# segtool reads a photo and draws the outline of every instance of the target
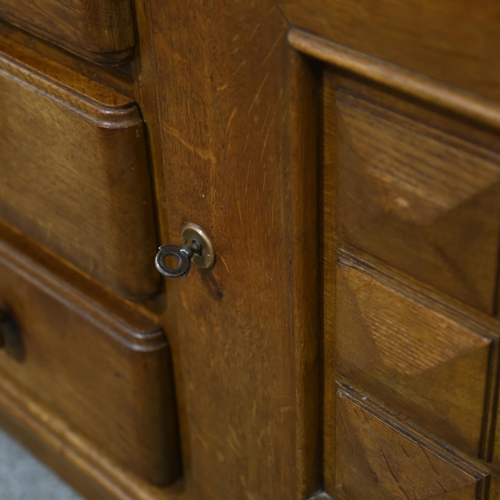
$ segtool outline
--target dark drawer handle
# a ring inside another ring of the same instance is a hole
[[[19,325],[14,316],[6,306],[0,308],[0,349],[4,349],[5,354],[19,362],[24,362],[26,355],[26,351],[23,339]]]
[[[213,267],[215,263],[215,251],[212,242],[206,233],[197,225],[190,223],[183,228],[181,235],[182,247],[175,245],[164,245],[160,247],[155,259],[155,265],[158,271],[163,275],[170,278],[185,277],[190,271],[192,263],[203,269],[208,269]],[[177,267],[169,267],[166,263],[166,257],[174,257],[177,261]]]
[[[17,327],[15,322],[10,313],[4,308],[0,308],[0,348],[5,348],[6,340],[12,332],[17,332]]]

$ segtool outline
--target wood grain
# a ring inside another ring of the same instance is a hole
[[[155,483],[167,482],[178,469],[175,462],[177,449],[175,411],[172,399],[172,387],[168,346],[164,334],[150,318],[134,316],[137,323],[130,325],[110,315],[80,294],[55,280],[8,247],[1,245],[0,250],[0,299],[2,308],[9,311],[19,330],[5,339],[5,349],[0,355],[0,366],[3,376],[14,380],[113,458],[142,477]]]
[[[299,498],[308,496],[320,483],[321,424],[320,411],[321,407],[320,356],[321,346],[319,341],[320,315],[319,296],[321,292],[319,287],[318,208],[318,170],[310,168],[311,162],[317,161],[318,155],[317,149],[318,115],[317,69],[299,53],[292,55],[291,116],[291,145],[292,167],[290,183],[292,202],[290,217],[291,233],[288,237],[293,247],[292,267],[293,319],[293,327],[296,334],[296,371],[297,377],[296,394],[298,426],[297,442],[302,444],[301,452],[298,456],[298,466],[303,484],[299,486]]]
[[[491,500],[498,500],[500,497],[500,481],[498,477],[494,477],[491,481],[491,485],[488,499]]]
[[[492,1],[473,6],[468,0],[447,0],[430,4],[425,0],[362,0],[355,2],[344,0],[278,0],[291,25],[322,38],[417,73],[498,102],[500,95],[500,68],[495,49],[500,42],[498,23],[500,16],[500,6]]]
[[[426,431],[474,456],[486,455],[487,429],[482,426],[487,420],[483,412],[489,408],[488,391],[492,375],[489,370],[493,339],[487,329],[467,324],[463,317],[450,315],[430,302],[424,302],[396,284],[386,281],[356,262],[342,256],[337,273],[337,369],[339,376],[353,383],[367,393],[375,395],[393,411],[420,426]]]
[[[116,63],[131,56],[134,43],[134,32],[132,2],[128,0],[67,0],[63,2],[59,0],[1,0],[0,5],[0,17],[80,55],[101,62]]]
[[[102,87],[108,87],[132,99],[134,98],[133,79],[130,68],[130,63],[127,62],[111,66],[104,65],[81,58],[0,19],[0,52],[4,53],[13,59],[19,60],[32,69],[64,84],[85,95],[89,92],[97,92],[95,82]]]
[[[156,291],[159,283],[158,276],[152,264],[156,249],[154,218],[146,147],[142,121],[137,108],[131,99],[104,85],[69,70],[58,74],[58,79],[40,73],[40,68],[32,70],[4,55],[0,60],[0,86],[1,104],[0,161],[2,165],[0,188],[0,216],[6,221],[116,292],[134,300],[144,300]]]
[[[338,201],[339,235],[348,242],[451,295],[490,313],[494,311],[500,226],[500,156],[431,127],[417,120],[410,119],[369,103],[345,92],[337,92],[334,96],[327,94],[325,103],[328,112],[337,112],[338,141],[339,197]],[[331,108],[333,99],[336,111]]]
[[[404,493],[381,483],[366,464],[362,447],[369,440],[378,445],[384,442],[382,429],[371,429],[354,448],[341,421],[334,388],[337,380],[345,380],[358,391],[363,404],[377,400],[377,416],[384,408],[432,437],[431,447],[461,449],[466,462],[473,456],[491,460],[496,413],[497,383],[497,322],[491,316],[498,314],[497,293],[499,196],[498,106],[477,95],[472,95],[395,66],[293,29],[288,40],[301,52],[315,58],[321,69],[323,100],[319,111],[322,127],[318,134],[320,153],[322,223],[320,227],[322,252],[324,348],[324,482],[326,491],[334,498],[367,499],[405,498]],[[442,495],[454,498],[479,498],[489,487],[485,476],[479,489],[471,485]],[[359,263],[337,263],[338,246],[372,262],[368,268]],[[422,480],[422,487],[432,483],[432,472],[414,469],[408,486]],[[426,498],[435,494],[404,489],[410,498]],[[350,489],[341,488],[338,475],[345,472],[349,478]],[[384,223],[371,227],[374,221],[383,219]]]
[[[337,191],[338,171],[337,166],[338,152],[336,117],[336,113],[326,113],[323,99],[325,90],[327,86],[323,84],[320,91],[321,95],[318,112],[320,134],[318,140],[319,197],[320,223],[319,228],[321,273],[322,331],[323,354],[322,365],[323,399],[322,403],[323,427],[322,431],[323,445],[323,477],[324,489],[329,490],[335,488],[336,452],[337,431],[336,422],[336,345],[337,337],[335,328],[336,316],[336,284],[338,239],[337,234]]]
[[[54,469],[59,475],[90,500],[184,500],[181,483],[165,488],[159,488],[148,483],[118,465],[115,461],[108,458],[101,449],[84,437],[53,412],[28,393],[7,378],[3,376],[0,380],[0,424],[42,461]]]
[[[333,67],[338,70],[354,73],[375,83],[389,87],[407,96],[451,112],[497,128],[500,126],[500,105],[496,102],[429,78],[409,70],[404,67],[399,67],[365,54],[297,29],[291,29],[288,36],[291,45],[300,52]]]
[[[287,241],[289,227],[286,218],[294,202],[284,187],[289,185],[290,152],[289,137],[289,50],[286,39],[287,26],[273,2],[267,0],[239,3],[218,0],[209,4],[191,4],[188,9],[183,1],[150,1],[157,82],[169,82],[158,86],[158,96],[164,172],[156,181],[165,185],[168,213],[164,204],[159,206],[159,220],[169,228],[171,241],[177,243],[182,225],[190,220],[204,228],[214,241],[218,260],[214,269],[207,272],[193,271],[188,279],[167,284],[168,304],[178,317],[178,328],[170,334],[180,407],[186,486],[193,498],[219,499],[224,498],[298,498],[310,478],[304,478],[298,462],[304,443],[298,442],[297,402],[296,349],[301,346],[303,334],[293,328],[293,314],[289,293],[292,284],[291,249]]]
[[[494,60],[498,8],[492,5],[426,4],[422,1],[271,0],[198,2],[139,0],[134,5],[138,40],[132,63],[103,69],[0,22],[0,43],[11,85],[0,105],[7,106],[12,143],[25,144],[21,165],[30,165],[28,145],[56,152],[30,174],[40,182],[33,187],[24,179],[23,192],[46,185],[57,171],[62,181],[55,195],[38,204],[34,219],[43,219],[48,201],[64,205],[58,231],[71,219],[84,229],[82,213],[110,223],[80,239],[69,255],[17,223],[0,224],[0,240],[9,241],[7,275],[23,277],[4,279],[16,304],[12,311],[40,335],[27,335],[24,363],[11,342],[2,356],[11,373],[0,380],[0,419],[92,498],[127,500],[323,499],[372,500],[435,498],[462,500],[485,498],[498,495],[496,454],[488,467],[477,456],[490,460],[498,388],[497,339],[498,288],[500,115],[498,62]],[[130,3],[108,0],[99,4],[69,0],[47,22],[36,14],[23,26],[82,56],[109,63],[131,55],[132,40],[120,49]],[[218,262],[212,271],[194,270],[187,279],[158,286],[150,260],[156,241],[177,243],[185,222],[199,223],[215,241]],[[175,486],[158,488],[138,477],[149,460],[157,482],[173,480],[179,473],[175,428],[153,430],[159,421],[174,422],[170,374],[149,341],[159,312],[171,346],[181,434],[183,477]],[[120,174],[132,166],[131,147],[140,143],[143,169],[120,188]],[[66,9],[91,21],[113,4],[112,22],[105,16],[90,24],[56,17]],[[34,389],[54,384],[42,370],[54,366],[61,375],[61,392]],[[42,3],[0,1],[0,8],[35,12]],[[111,276],[70,254],[117,266]],[[81,185],[83,194],[67,209],[66,185]],[[338,245],[357,254],[347,265],[337,263]],[[67,136],[80,143],[69,151],[50,138]],[[167,467],[156,469],[151,456],[169,452]],[[133,446],[143,450],[119,464],[123,450]],[[125,240],[130,261],[113,259]],[[154,184],[147,189],[146,141]],[[89,254],[96,244],[108,241],[108,253]],[[112,367],[125,378],[99,380]],[[100,403],[89,412],[82,402],[94,398]],[[99,410],[110,417],[96,430]],[[123,436],[122,422],[139,430]],[[9,200],[13,193],[0,187],[0,199]],[[24,276],[34,264],[47,270]],[[336,395],[338,378],[350,383]],[[122,269],[129,288],[116,283]],[[101,45],[102,26],[112,26]],[[44,3],[48,13],[58,4],[51,0]],[[150,430],[138,423],[154,419]],[[127,230],[113,233],[116,222]],[[24,202],[20,217],[32,206]],[[169,478],[156,475],[168,469]]]
[[[337,485],[335,493],[329,492],[337,498],[358,500],[374,500],[383,499],[398,500],[440,498],[453,498],[459,500],[479,500],[482,496],[486,481],[484,475],[469,468],[465,463],[461,463],[444,451],[433,448],[431,444],[421,440],[404,428],[398,429],[394,424],[375,412],[373,408],[343,390],[338,390],[338,456]]]

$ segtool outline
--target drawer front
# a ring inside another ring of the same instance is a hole
[[[335,100],[338,131],[338,178],[341,188],[338,192],[338,233],[343,240],[462,301],[488,312],[493,312],[495,294],[500,228],[500,155],[431,126],[432,117],[425,117],[430,123],[408,118],[383,106],[376,105],[339,89],[330,99]]]
[[[5,57],[0,59],[0,217],[109,288],[133,300],[142,300],[155,292],[159,282],[153,263],[156,247],[156,240],[152,196],[143,123],[136,105],[128,98],[106,87],[74,77],[71,81],[82,93],[49,79]]]
[[[85,57],[100,62],[116,63],[131,56],[134,40],[134,29],[132,4],[129,0],[0,0],[0,17],[8,21],[51,41],[60,46]]]
[[[483,452],[486,434],[484,414],[488,398],[488,388],[492,378],[493,344],[486,331],[468,324],[463,317],[450,316],[429,302],[425,302],[401,288],[401,284],[392,283],[344,257],[340,261],[337,271],[337,369],[340,376],[383,401],[391,410],[401,414],[427,431],[464,451],[476,456]]]
[[[158,484],[166,481],[175,462],[175,428],[169,350],[164,334],[154,322],[136,315],[126,320],[109,315],[103,308],[87,301],[84,297],[63,285],[2,245],[0,249],[0,308],[11,317],[9,328],[3,328],[6,343],[0,351],[0,375],[14,381],[23,390],[56,413],[78,432],[91,441],[107,455],[142,478]]]
[[[337,395],[336,407],[338,432],[336,456],[337,467],[336,478],[336,491],[330,493],[336,498],[346,498],[354,500],[380,500],[437,499],[478,500],[482,498],[487,487],[486,474],[472,470],[465,464],[414,434],[402,424],[396,425],[387,414],[364,402],[358,395],[347,392],[340,388]]]

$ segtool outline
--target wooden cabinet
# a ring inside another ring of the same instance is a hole
[[[0,422],[92,500],[293,500],[496,499],[499,495],[499,396],[500,100],[497,49],[500,41],[500,6],[462,1],[433,3],[422,0],[275,0],[195,2],[150,0],[91,2],[0,2],[0,267],[5,349],[0,355]],[[153,266],[157,244],[179,244],[182,227],[190,221],[202,227],[214,242],[217,263],[212,270],[195,269],[184,279],[162,280]]]

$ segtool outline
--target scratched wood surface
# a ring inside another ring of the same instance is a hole
[[[484,411],[488,406],[488,388],[491,379],[490,364],[494,337],[489,336],[488,329],[464,324],[465,317],[451,316],[431,302],[422,303],[420,298],[401,288],[401,282],[392,283],[343,254],[337,269],[337,371],[340,376],[383,401],[392,411],[404,414],[406,418],[434,435],[474,456],[485,456],[486,434]]]
[[[175,310],[178,328],[170,332],[178,394],[186,488],[193,498],[213,499],[232,498],[306,498],[314,492],[297,463],[303,447],[297,439],[297,405],[295,363],[296,332],[292,323],[290,262],[292,258],[287,217],[290,210],[289,187],[289,109],[287,25],[275,3],[267,0],[239,3],[224,1],[186,6],[185,1],[149,1],[158,82],[169,82],[159,86],[158,99],[165,174],[155,180],[166,187],[165,199],[159,199],[159,223],[169,225],[171,242],[178,242],[183,224],[191,220],[204,228],[214,241],[218,259],[213,271],[194,270],[186,280],[167,283],[168,302]]]
[[[8,33],[5,49],[26,58],[32,68],[62,82],[89,101],[94,91],[121,95],[127,103],[138,102],[154,185],[156,229],[161,242],[179,243],[180,231],[185,222],[199,223],[215,241],[218,262],[212,271],[193,270],[187,279],[165,283],[153,304],[134,304],[134,317],[142,311],[154,320],[158,309],[172,352],[182,455],[182,477],[173,485],[156,488],[77,437],[69,423],[36,405],[36,400],[0,381],[0,418],[14,428],[25,426],[35,438],[35,448],[58,468],[81,484],[86,476],[97,487],[86,490],[90,498],[129,500],[157,499],[236,500],[329,498],[371,500],[435,498],[462,500],[498,497],[499,452],[488,462],[493,435],[498,371],[494,347],[498,325],[493,315],[498,314],[499,180],[498,103],[498,64],[494,59],[498,7],[462,1],[425,5],[423,0],[345,2],[341,0],[272,0],[200,2],[137,0],[134,7],[137,44],[132,63],[104,69],[14,30]],[[101,304],[113,304],[109,314],[120,316],[131,304],[98,287],[89,277],[62,270],[57,256],[39,255],[44,266],[56,261],[61,287],[68,281]],[[372,266],[369,272],[343,268],[337,262],[338,244]],[[37,253],[40,244],[9,228],[0,236],[18,241],[22,253]],[[97,59],[114,62],[132,53],[118,49]],[[90,26],[75,23],[75,30],[66,30],[67,19],[59,27],[73,37]],[[145,456],[159,444],[151,432]],[[112,3],[90,4],[89,14]],[[179,476],[173,459],[168,480]],[[353,386],[335,389],[338,377]],[[111,28],[108,40],[119,41],[118,32]],[[133,361],[126,372],[141,373]],[[76,51],[59,37],[55,43]],[[91,25],[93,38],[101,23]],[[324,266],[318,280],[318,260]],[[124,10],[112,11],[118,20]]]
[[[383,417],[383,413],[363,402],[359,395],[355,396],[340,389],[338,393],[338,430],[336,491],[332,494],[337,498],[353,500],[399,500],[434,499],[479,500],[482,496],[485,481],[481,473],[470,469],[465,463],[461,463],[442,450],[435,449],[431,443],[421,440],[415,435],[408,433],[408,429],[395,427]]]

